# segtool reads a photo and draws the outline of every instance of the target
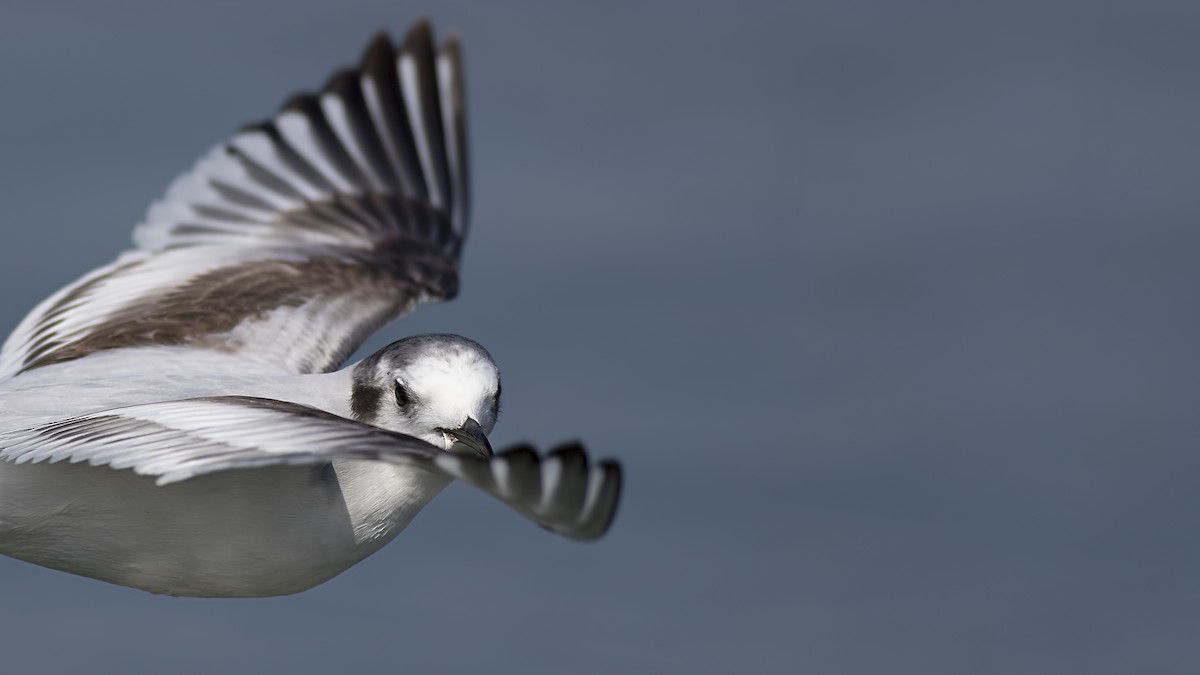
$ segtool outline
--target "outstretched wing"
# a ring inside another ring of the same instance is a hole
[[[449,475],[481,489],[543,527],[572,538],[586,540],[601,536],[612,522],[619,498],[621,475],[619,464],[608,459],[592,467],[580,445],[563,446],[542,457],[527,447],[519,447],[490,458],[450,454],[418,439],[366,425],[306,406],[269,399],[241,397],[208,397],[133,406],[103,411],[31,428],[0,433],[0,460],[12,462],[86,462],[158,477],[160,486],[213,472],[277,465],[319,464],[342,458],[370,459],[418,466]]]
[[[21,323],[0,351],[0,378],[124,346],[170,345],[220,349],[299,373],[333,370],[371,333],[424,301],[453,298],[457,290],[459,257],[467,227],[468,181],[461,54],[457,41],[451,37],[436,50],[427,22],[413,27],[398,49],[382,34],[369,45],[358,67],[336,73],[320,93],[294,96],[273,119],[246,128],[204,156],[191,171],[178,178],[134,232],[135,248],[45,300]]]

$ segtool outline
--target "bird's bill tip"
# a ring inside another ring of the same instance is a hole
[[[493,457],[494,453],[489,441],[482,428],[477,421],[469,417],[463,425],[455,429],[439,429],[444,435],[454,441],[448,451],[466,454],[473,454],[487,458]]]

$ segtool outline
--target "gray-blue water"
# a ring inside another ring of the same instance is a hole
[[[1200,670],[1200,436],[1197,289],[1200,284],[1200,4],[1168,1],[1008,2],[468,3],[464,2],[54,3],[0,5],[0,323],[11,327],[40,298],[119,252],[147,204],[205,149],[355,58],[378,27],[398,34],[421,12],[465,37],[476,201],[460,300],[423,309],[370,341],[369,349],[415,331],[457,331],[487,344],[504,369],[506,405],[494,443],[583,438],[596,453],[620,457],[628,474],[625,506],[608,538],[587,546],[553,537],[464,486],[451,487],[392,546],[328,584],[295,597],[244,602],[161,598],[0,558],[0,670],[6,673],[396,672],[415,673],[1188,673]]]

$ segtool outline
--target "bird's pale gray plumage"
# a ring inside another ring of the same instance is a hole
[[[340,573],[390,541],[453,479],[472,484],[546,529],[583,541],[600,537],[612,523],[621,490],[621,467],[612,461],[591,462],[579,444],[566,444],[541,457],[525,445],[494,455],[488,439],[501,403],[499,370],[487,350],[455,334],[415,336],[393,343],[355,364],[336,370],[369,334],[423,302],[454,297],[468,217],[468,178],[462,55],[455,38],[435,47],[429,24],[418,21],[398,48],[382,35],[370,43],[358,67],[339,71],[319,93],[295,96],[271,119],[238,131],[173,183],[133,232],[136,247],[46,299],[24,319],[0,350],[0,554],[157,593],[229,597],[298,593]]]

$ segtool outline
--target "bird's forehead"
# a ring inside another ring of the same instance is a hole
[[[410,360],[397,372],[397,376],[407,385],[414,388],[420,388],[425,385],[432,386],[450,381],[463,385],[477,385],[483,387],[493,387],[498,378],[498,370],[488,355],[472,350],[454,349],[422,354]]]

